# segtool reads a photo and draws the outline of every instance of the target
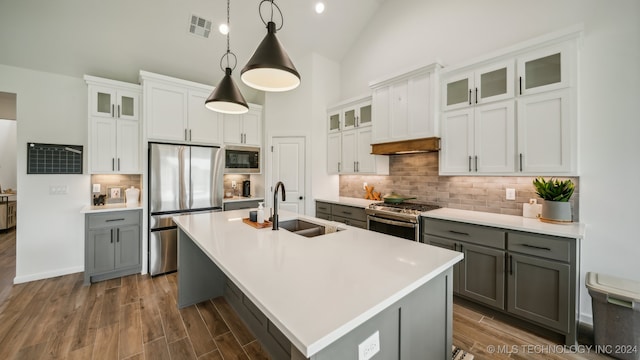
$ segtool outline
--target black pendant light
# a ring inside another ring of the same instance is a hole
[[[294,89],[300,85],[300,75],[288,55],[284,48],[275,35],[276,31],[281,29],[284,21],[282,13],[277,5],[271,0],[261,0],[259,7],[260,16],[267,29],[267,34],[241,72],[241,78],[244,83],[249,86],[259,90],[274,92],[280,92]],[[267,23],[261,13],[263,3],[271,3],[271,17]],[[280,15],[282,22],[277,29],[273,20],[274,7]]]
[[[237,63],[237,59],[234,53],[230,51],[229,38],[229,32],[227,32],[227,50],[220,60],[220,67],[226,73],[222,79],[205,102],[205,106],[209,109],[217,112],[231,114],[239,114],[246,113],[249,109],[246,101],[231,77],[232,71],[235,67]],[[227,24],[229,27],[230,0],[227,0]],[[226,58],[226,68],[222,66]],[[230,61],[233,56],[233,68]]]

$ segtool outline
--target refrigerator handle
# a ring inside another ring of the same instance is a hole
[[[187,187],[186,180],[188,179],[187,168],[187,160],[185,155],[186,149],[185,147],[180,147],[178,151],[178,157],[179,177],[178,181],[179,183],[179,201],[178,205],[181,210],[187,209]]]

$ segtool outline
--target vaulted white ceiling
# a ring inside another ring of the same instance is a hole
[[[226,0],[58,0],[54,1],[34,0],[1,0],[0,5],[0,64],[4,64],[79,77],[88,74],[136,83],[140,69],[208,84],[216,84],[223,74],[218,62],[226,50],[226,37],[217,31],[218,24],[226,22]],[[284,26],[277,34],[295,63],[296,57],[313,51],[339,62],[383,0],[324,0],[327,9],[320,15],[314,12],[315,0],[276,0],[284,15]],[[259,0],[231,0],[231,50],[238,56],[238,66],[233,74],[237,75],[267,32],[258,14]],[[190,34],[188,30],[192,13],[213,21],[211,36],[207,39]],[[268,11],[268,4],[262,7]]]

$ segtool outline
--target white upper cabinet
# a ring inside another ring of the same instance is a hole
[[[247,113],[238,115],[234,114],[224,114],[224,143],[227,144],[254,146],[261,147],[262,143],[262,133],[261,129],[262,107],[257,105],[250,104],[250,109]]]
[[[520,56],[517,58],[518,80],[518,91],[519,95],[525,95],[539,93],[567,87],[572,85],[572,72],[575,72],[575,44],[571,41],[546,48],[529,52]]]
[[[89,147],[89,172],[93,174],[134,174],[141,173],[139,103],[141,95],[141,89],[139,85],[127,83],[85,75],[85,80],[88,85]]]
[[[328,174],[339,174],[341,167],[341,156],[342,152],[341,148],[342,134],[339,132],[335,132],[328,135],[327,146],[328,151],[327,162],[327,168]]]
[[[553,175],[571,174],[576,173],[577,156],[576,152],[577,132],[574,113],[575,105],[572,100],[572,89],[561,89],[555,91],[537,94],[520,98],[517,103],[518,109],[518,171],[523,174],[537,175],[541,173]]]
[[[120,89],[115,87],[96,85],[91,86],[89,94],[89,102],[90,116],[101,117],[114,118],[130,120],[139,120],[139,106],[140,92],[126,89]],[[84,78],[89,81],[100,81],[98,78],[87,76]]]
[[[437,121],[437,108],[438,94],[437,87],[440,64],[432,64],[406,73],[383,80],[370,83],[372,91],[372,143],[380,143],[429,137],[439,136]]]
[[[345,131],[341,133],[341,161],[339,167],[339,174],[388,174],[388,156],[376,155],[371,155],[371,144],[372,130],[369,126],[364,128],[356,129]]]
[[[577,176],[577,136],[578,126],[576,98],[578,44],[581,32],[574,29],[558,35],[545,36],[540,40],[532,40],[503,54],[461,67],[449,69],[443,76],[442,88],[443,94],[441,121],[442,134],[440,158],[440,175],[490,175]]]
[[[148,140],[165,141],[209,145],[223,145],[223,118],[221,114],[210,110],[205,107],[205,101],[213,90],[211,86],[173,78],[162,75],[141,71],[140,76],[142,82],[144,94],[144,115],[147,129],[146,136]]]
[[[514,97],[514,59],[508,60],[480,67],[471,71],[458,74],[446,77],[443,88],[443,109],[450,110],[512,98]]]

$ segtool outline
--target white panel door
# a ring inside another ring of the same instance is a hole
[[[514,99],[501,102],[488,104],[476,107],[475,112],[474,126],[475,140],[475,147],[474,168],[476,172],[487,173],[513,173],[515,170],[515,130]]]
[[[148,121],[147,133],[147,137],[154,140],[177,141],[186,141],[187,139],[185,132],[187,128],[187,91],[181,88],[166,86],[160,86],[154,84],[150,86],[150,93],[144,99],[149,99],[150,103],[145,107],[149,113],[145,115]]]
[[[198,92],[190,90],[188,101],[188,119],[189,141],[196,143],[218,145],[222,144],[223,140],[222,126],[223,118],[222,114],[213,111],[206,108],[204,104],[209,95],[207,92]]]
[[[284,184],[286,195],[286,200],[282,201],[281,189],[279,190],[278,199],[279,209],[290,211],[303,214],[305,213],[305,137],[274,137],[272,140],[273,147],[271,185],[273,196],[273,190],[276,184],[280,181]]]
[[[474,110],[470,108],[460,110],[447,112],[442,114],[441,131],[442,134],[440,156],[440,174],[468,174],[475,169],[472,162],[472,158],[474,154],[474,131],[473,116]]]
[[[327,168],[328,174],[336,174],[340,173],[341,169],[341,133],[332,133],[328,135],[327,144]]]
[[[532,174],[547,173],[570,173],[575,171],[572,161],[574,154],[570,153],[573,148],[574,136],[571,130],[570,88],[556,91],[518,98],[518,141],[519,171]]]

